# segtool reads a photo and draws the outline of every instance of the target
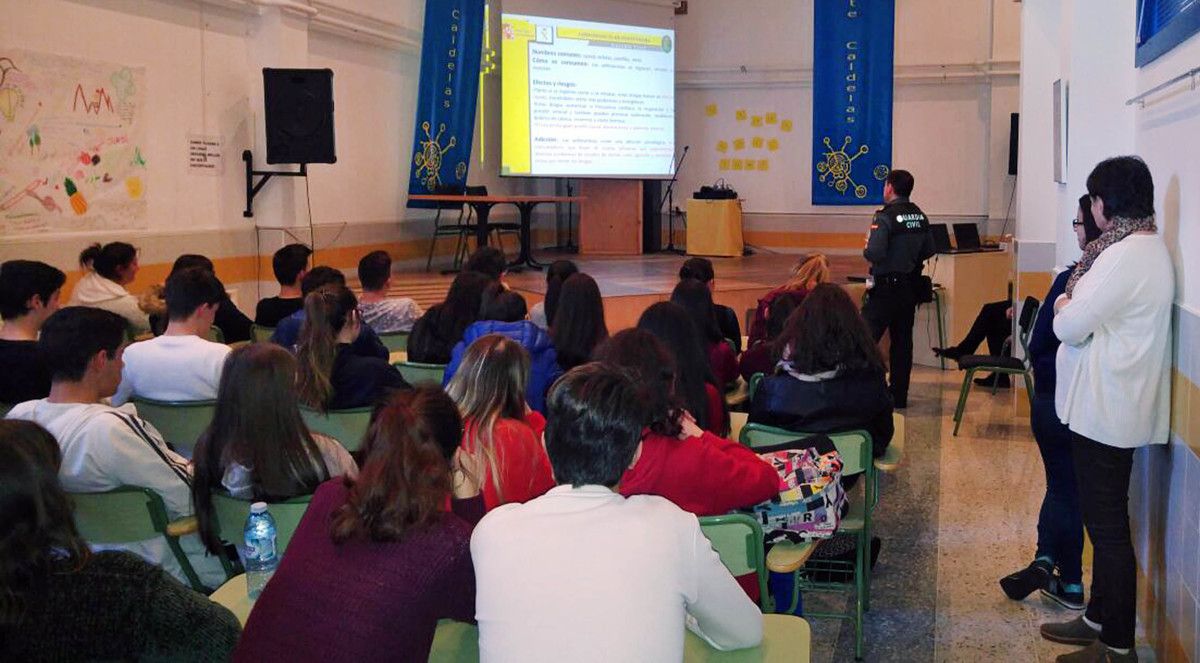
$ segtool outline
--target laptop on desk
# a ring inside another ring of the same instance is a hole
[[[929,229],[932,236],[936,254],[950,254],[969,253],[975,251],[969,250],[957,249],[952,246],[950,241],[948,227],[944,224],[930,224]]]
[[[953,226],[956,246],[960,252],[996,252],[1001,250],[998,246],[982,244],[980,238],[977,227],[975,223],[955,223]]]

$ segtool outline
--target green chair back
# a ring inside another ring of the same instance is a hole
[[[428,364],[415,362],[404,361],[392,363],[393,367],[400,372],[407,382],[414,385],[426,382],[431,382],[440,386],[443,381],[445,371],[447,366],[443,364]]]
[[[207,340],[217,343],[225,344],[225,337],[222,330],[219,327],[215,326],[210,326],[209,332],[207,336]]]
[[[867,472],[872,467],[872,441],[869,434],[861,430],[827,434],[835,444],[843,463],[843,475],[847,476]],[[770,446],[807,437],[814,434],[787,430],[749,422],[743,427],[738,439],[741,443],[753,449]]]
[[[359,449],[369,426],[372,411],[372,407],[367,407],[339,410],[329,410],[325,414],[302,404],[300,410],[305,423],[310,431],[320,433],[334,438],[351,453]]]
[[[701,529],[731,574],[736,577],[756,573],[759,588],[761,609],[765,612],[771,612],[771,601],[767,586],[767,573],[764,550],[763,533],[759,524],[753,517],[745,514],[730,514],[718,516],[707,516],[699,518]]]
[[[151,423],[175,449],[179,453],[190,459],[199,436],[206,430],[212,419],[215,409],[216,401],[160,401],[135,396],[131,401],[135,403],[139,415]]]
[[[250,328],[253,342],[264,342],[269,341],[275,330],[275,327],[268,327],[255,324]]]
[[[759,372],[752,375],[748,384],[748,400],[753,401],[755,394],[765,377],[765,373]]]
[[[238,545],[242,545],[244,527],[249,514],[252,501],[235,498],[223,493],[214,493],[212,497],[217,533],[223,540]],[[307,495],[269,504],[269,511],[276,523],[276,548],[279,555],[283,555],[308,507],[312,496]]]
[[[92,493],[69,493],[74,506],[74,520],[80,535],[91,544],[112,545],[127,544],[164,537],[193,588],[199,591],[205,591],[196,573],[179,544],[178,538],[167,534],[169,519],[162,497],[148,488],[123,486],[111,491]]]
[[[388,350],[389,353],[400,351],[406,351],[409,337],[409,333],[405,332],[399,333],[385,334],[379,334],[378,337],[382,343]]]

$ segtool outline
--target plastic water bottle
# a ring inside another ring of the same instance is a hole
[[[268,505],[264,502],[257,502],[252,505],[244,530],[245,549],[244,564],[246,571],[248,596],[252,599],[256,599],[277,568],[279,560],[276,550],[276,523],[268,511]]]

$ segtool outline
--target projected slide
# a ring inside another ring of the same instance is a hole
[[[508,14],[502,14],[502,175],[527,176],[670,177],[674,150],[674,32],[670,30]]]

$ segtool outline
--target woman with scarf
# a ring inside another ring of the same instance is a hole
[[[1136,564],[1129,526],[1128,497],[1134,450],[1142,445],[1167,443],[1169,432],[1171,345],[1171,309],[1174,297],[1174,277],[1171,257],[1155,225],[1153,181],[1147,165],[1137,157],[1125,156],[1107,159],[1096,166],[1086,181],[1093,215],[1102,235],[1087,246],[1063,293],[1054,303],[1053,331],[1061,341],[1056,360],[1056,409],[1059,419],[1069,428],[1083,520],[1095,548],[1091,597],[1084,615],[1069,622],[1042,624],[1041,634],[1052,641],[1086,646],[1084,650],[1059,657],[1060,661],[1137,661],[1134,645],[1136,610]]]

